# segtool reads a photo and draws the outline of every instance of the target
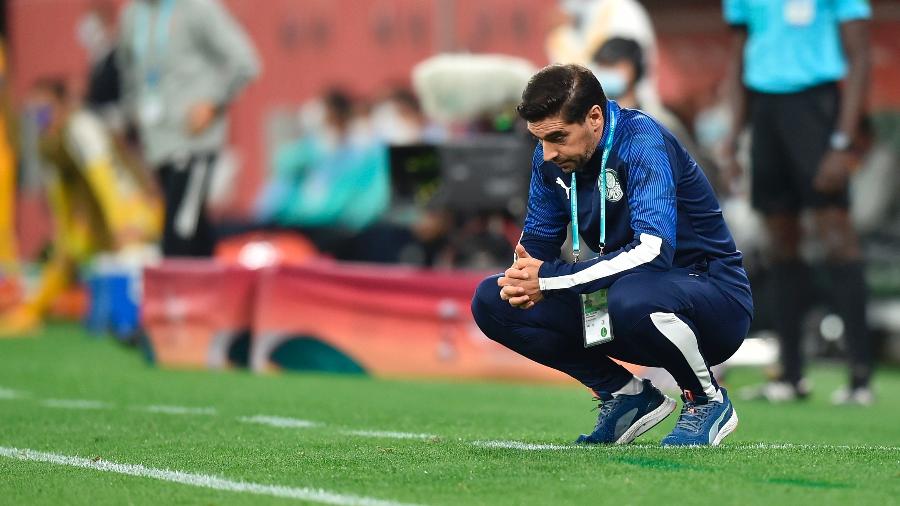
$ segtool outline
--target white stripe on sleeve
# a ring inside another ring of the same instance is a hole
[[[588,268],[570,275],[559,276],[539,279],[539,286],[541,290],[553,290],[570,288],[605,277],[611,276],[653,261],[660,253],[662,245],[662,238],[643,233],[639,237],[640,242],[634,249],[620,254],[608,260],[603,260]]]

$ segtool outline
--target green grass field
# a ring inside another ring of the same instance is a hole
[[[579,387],[376,380],[366,377],[313,374],[254,375],[245,371],[213,372],[166,371],[147,365],[138,352],[109,341],[90,338],[75,326],[55,325],[35,339],[0,340],[0,504],[294,504],[306,501],[339,504],[679,504],[900,504],[900,371],[880,371],[876,387],[879,402],[872,408],[833,408],[826,396],[844,379],[842,370],[821,368],[814,371],[816,397],[804,404],[775,407],[755,402],[736,402],[741,426],[720,448],[660,449],[657,443],[675,423],[674,415],[628,447],[572,447],[569,442],[593,425],[595,414],[589,394]],[[736,369],[728,379],[732,388],[761,380],[760,372]],[[486,447],[484,441],[506,441],[510,448]],[[295,426],[276,427],[260,421]]]

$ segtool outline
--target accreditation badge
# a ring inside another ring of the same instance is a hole
[[[139,105],[139,115],[141,123],[146,126],[154,126],[162,123],[164,109],[163,102],[160,96],[154,92],[148,92],[141,99]]]
[[[156,67],[151,67],[146,72],[138,106],[140,107],[138,111],[140,122],[145,126],[155,126],[161,123],[164,115],[164,103],[160,91],[162,76],[162,72],[160,68]]]
[[[586,348],[612,341],[614,337],[608,306],[608,290],[604,289],[590,294],[582,294],[581,297],[583,313],[583,331]]]

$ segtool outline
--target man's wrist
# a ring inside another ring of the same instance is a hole
[[[574,265],[558,259],[553,261],[546,261],[542,263],[538,270],[538,281],[539,289],[546,295],[552,290],[546,287],[548,280],[557,276],[571,274],[571,266]]]
[[[539,289],[546,294],[546,290],[545,283],[547,275],[547,270],[550,269],[551,262],[545,262],[538,268],[538,281]]]

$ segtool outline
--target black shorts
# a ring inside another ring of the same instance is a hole
[[[840,92],[836,83],[828,83],[799,92],[787,94],[774,94],[751,92],[749,107],[752,129],[751,163],[752,167],[752,200],[754,207],[766,214],[786,212],[797,212],[802,209],[832,207],[847,208],[849,201],[847,187],[833,193],[823,193],[816,190],[813,185],[821,160],[829,149],[830,138],[836,127],[840,101]]]

